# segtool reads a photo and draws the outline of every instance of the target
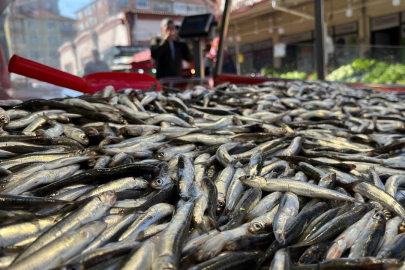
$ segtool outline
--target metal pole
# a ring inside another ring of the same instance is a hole
[[[195,77],[200,78],[205,78],[205,74],[203,58],[202,45],[202,39],[196,39],[194,40],[193,41],[193,49],[194,61]]]
[[[316,47],[315,45],[316,53],[316,62],[318,79],[321,80],[325,80],[325,46],[324,11],[324,1],[322,0],[314,0],[315,16],[315,27]]]
[[[214,73],[214,76],[222,73],[223,55],[223,51],[225,39],[227,35],[229,23],[230,9],[231,0],[225,0],[225,5],[223,14],[221,22],[220,38],[217,56],[217,61]]]
[[[236,65],[237,75],[240,75],[241,71],[240,70],[239,55],[240,53],[239,46],[239,42],[236,42],[235,45],[236,61]]]

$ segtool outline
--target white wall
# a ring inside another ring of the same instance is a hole
[[[140,41],[145,41],[160,35],[160,26],[161,20],[154,20],[138,19],[136,22],[133,33],[135,34],[135,40]],[[177,25],[181,25],[182,21],[181,20],[179,21],[175,21],[176,26]]]
[[[78,73],[78,69],[76,64],[76,60],[74,52],[72,48],[71,48],[63,50],[63,53],[60,53],[59,58],[60,62],[60,66],[61,70],[67,72],[67,70],[65,70],[65,66],[70,64],[72,65],[72,69],[71,73],[75,75],[79,74]]]
[[[78,64],[77,62],[78,67],[77,67],[80,73],[80,75],[83,75],[84,69],[85,64],[92,59],[92,50],[97,49],[96,45],[92,39],[89,39],[77,45],[76,44],[76,49]]]
[[[121,24],[113,27],[102,33],[98,34],[98,48],[100,52],[102,52],[107,49],[113,46],[129,46],[131,42],[128,39],[128,35],[127,30],[125,25]]]

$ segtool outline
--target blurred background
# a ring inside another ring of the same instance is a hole
[[[151,57],[149,48],[151,39],[160,34],[160,23],[163,18],[171,18],[180,26],[184,16],[205,13],[213,13],[220,24],[224,4],[222,0],[16,0],[1,0],[0,5],[0,41],[6,62],[15,54],[79,76],[84,76],[84,66],[93,59],[92,51],[97,50],[102,61],[108,64],[111,71],[147,73],[152,75],[156,73],[155,63]],[[326,37],[326,80],[337,81],[383,84],[405,84],[405,0],[324,0],[324,6]],[[236,74],[254,77],[264,76],[297,79],[316,79],[315,64],[315,44],[314,0],[234,0],[231,4],[231,9],[228,33],[225,42],[226,53],[233,61]],[[28,88],[45,89],[53,86],[11,73],[10,79],[14,88]],[[182,78],[192,78],[194,74],[193,63],[184,62]],[[205,41],[204,55],[210,50],[211,38]]]

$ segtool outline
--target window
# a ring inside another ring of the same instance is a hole
[[[82,31],[84,28],[84,26],[81,22],[78,26],[79,31]]]
[[[204,6],[197,6],[197,10],[200,14],[201,13],[205,12],[205,10]]]
[[[156,1],[153,5],[153,9],[156,11],[171,11],[172,9],[171,4],[169,3],[156,3]]]
[[[25,44],[25,37],[23,35],[19,34],[17,34],[16,36],[15,34],[14,41],[16,44]]]
[[[147,0],[136,0],[136,8],[149,8],[149,1]]]
[[[38,51],[31,51],[30,54],[30,58],[34,60],[38,60],[40,57],[40,55]]]
[[[62,23],[61,25],[61,29],[64,30],[68,31],[73,29],[73,25],[69,23]]]
[[[82,19],[83,16],[81,12],[78,12],[77,15],[77,17],[79,20]]]
[[[97,5],[99,9],[103,7],[101,6],[103,5],[102,0],[99,0],[97,4]]]
[[[37,36],[31,36],[30,39],[30,45],[39,45],[39,40]]]
[[[49,36],[48,39],[48,43],[50,46],[54,46],[57,45],[57,38],[54,36]]]
[[[22,21],[20,20],[12,20],[11,23],[12,28],[16,30],[21,30],[22,28]]]
[[[56,27],[56,26],[55,22],[47,22],[47,28],[50,29],[55,29]]]
[[[50,2],[46,2],[46,8],[49,12],[50,11],[52,10],[52,6]]]
[[[194,12],[195,10],[195,6],[193,5],[188,5],[187,7],[187,11],[190,12]]]
[[[30,3],[30,9],[32,10],[36,9],[36,6],[34,1]]]
[[[56,51],[53,51],[49,52],[49,58],[54,59],[56,59],[58,57],[58,53]]]
[[[121,6],[129,6],[129,1],[127,0],[118,0],[118,5]]]
[[[174,6],[174,13],[179,14],[186,14],[187,12],[187,5],[184,3],[175,3]]]
[[[28,28],[31,29],[35,29],[37,26],[36,21],[32,20],[29,20],[28,23]]]

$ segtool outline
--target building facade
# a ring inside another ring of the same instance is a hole
[[[45,10],[39,9],[24,14],[18,13],[11,13],[5,18],[4,29],[8,44],[7,44],[9,55],[17,54],[27,58],[55,68],[59,68],[58,49],[62,43],[75,39],[76,33],[74,29],[74,20]]]
[[[78,75],[83,75],[84,67],[92,58],[91,50],[99,50],[101,58],[105,61],[113,68],[116,63],[114,59],[115,51],[117,46],[132,46],[135,51],[139,48],[144,50],[149,48],[150,40],[160,34],[160,24],[163,18],[169,18],[173,19],[176,25],[180,25],[184,16],[210,12],[210,7],[205,4],[204,0],[183,0],[179,1],[163,0],[97,0],[75,12],[77,18],[76,27],[79,31],[77,37],[71,42],[64,43],[59,49],[60,65],[63,70]],[[130,64],[132,55],[126,57],[120,57],[120,61],[127,59]]]
[[[28,14],[34,11],[35,10],[45,10],[51,13],[59,15],[60,13],[59,7],[58,4],[58,0],[16,0],[15,2],[11,4],[11,9],[12,13],[17,14],[15,13],[24,14]]]
[[[164,0],[97,0],[92,3],[84,7],[76,12],[77,24],[77,28],[79,32],[92,29],[105,21],[108,17],[113,16],[121,12],[133,12],[136,14],[152,14],[173,16],[178,15],[183,15],[181,16],[205,13],[210,11],[210,7],[202,0],[182,0],[178,1]]]
[[[113,70],[115,64],[128,64],[132,62],[132,57],[134,53],[138,52],[137,47],[141,50],[148,50],[150,43],[150,38],[157,35],[160,27],[160,23],[162,19],[168,17],[168,15],[148,14],[139,14],[131,12],[121,12],[116,15],[111,17],[101,24],[89,30],[82,32],[71,42],[66,42],[58,49],[60,60],[60,65],[62,70],[79,76],[83,75],[85,65],[92,60],[92,50],[98,50],[102,60],[106,61]],[[120,57],[121,63],[116,63],[115,55],[117,55],[116,46],[132,47],[133,52],[128,54],[127,57]],[[175,23],[180,24],[182,16],[171,16]]]
[[[250,2],[237,0],[233,2],[233,9],[230,16],[227,44],[230,53],[234,59],[243,58],[243,61],[239,61],[242,74],[258,72],[266,63],[277,66],[290,65],[289,69],[304,71],[310,73],[315,70],[314,62],[315,52],[314,46],[315,36],[315,24],[313,19],[314,15],[314,1],[308,0],[288,0],[282,1],[264,0],[260,1],[254,0]],[[405,46],[405,1],[379,0],[364,0],[360,1],[344,0],[340,1],[332,0],[324,0],[326,30],[332,42],[334,51],[338,54],[338,65],[344,65],[360,57],[367,58],[402,59],[405,55],[400,46]],[[274,46],[279,43],[286,43],[286,52],[284,57],[274,57]]]

